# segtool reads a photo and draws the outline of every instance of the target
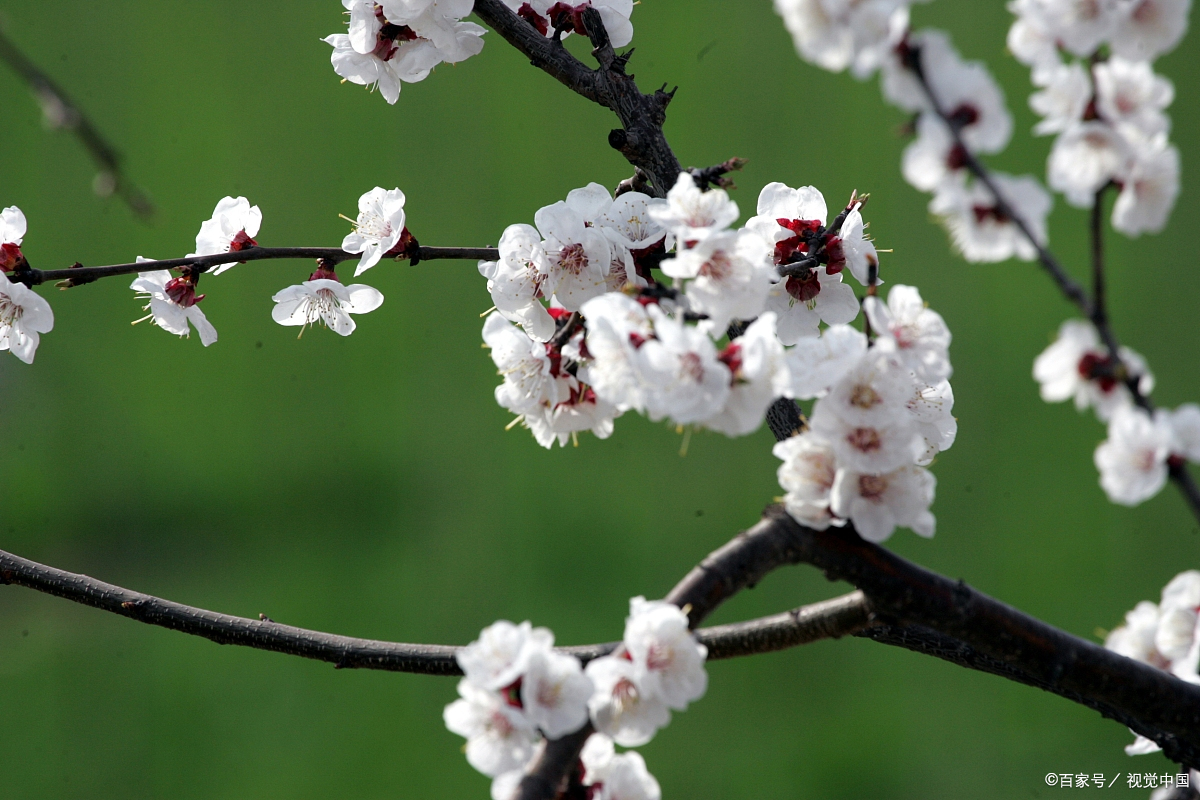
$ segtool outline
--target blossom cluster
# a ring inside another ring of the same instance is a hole
[[[1015,257],[1031,261],[1037,250],[1019,228],[1015,214],[1040,244],[1046,242],[1046,218],[1052,206],[1052,198],[1034,177],[993,173],[991,180],[1003,199],[999,199],[984,182],[970,178],[968,163],[975,155],[998,153],[1010,142],[1013,124],[1002,90],[983,63],[963,60],[944,32],[936,30],[909,31],[909,0],[775,0],[775,7],[794,38],[799,54],[807,61],[836,72],[849,66],[856,77],[864,80],[879,71],[884,99],[916,117],[914,125],[916,136],[903,153],[902,170],[905,179],[917,189],[934,194],[928,209],[943,221],[962,256],[972,262],[999,262]]]
[[[1144,600],[1126,614],[1124,624],[1110,632],[1105,641],[1105,647],[1119,654],[1166,671],[1189,683],[1200,684],[1198,665],[1200,661],[1200,571],[1190,570],[1178,575],[1163,588],[1160,604]],[[1153,753],[1161,749],[1154,741],[1139,735],[1134,743],[1125,748],[1129,755]]]
[[[54,315],[48,302],[22,283],[11,280],[7,273],[17,274],[29,266],[21,248],[28,224],[21,210],[14,206],[0,210],[0,350],[9,350],[27,364],[33,362],[41,335],[53,329]],[[272,318],[281,325],[306,327],[320,322],[345,337],[357,328],[350,315],[367,313],[381,306],[384,298],[378,290],[364,284],[343,285],[330,264],[322,262],[308,280],[274,294]],[[130,286],[145,303],[143,310],[149,313],[141,319],[178,336],[187,337],[194,328],[206,348],[218,340],[218,333],[199,306],[206,296],[196,292],[202,274],[220,275],[236,264],[226,263],[207,268],[183,267],[176,276],[168,269],[149,269],[140,273]],[[354,230],[343,239],[342,250],[349,254],[361,254],[355,273],[356,277],[387,256],[403,255],[414,241],[405,225],[404,194],[398,189],[387,190],[377,187],[361,197]],[[192,258],[241,252],[256,247],[263,214],[244,197],[226,197],[218,202],[211,217],[201,224]],[[155,260],[138,256],[137,263],[156,264]]]
[[[865,230],[857,196],[829,223],[825,200],[816,188],[768,184],[758,196],[757,214],[737,229],[738,207],[721,188],[704,191],[684,172],[664,200],[629,191],[614,198],[594,183],[537,212],[534,225],[512,224],[501,238],[498,261],[480,263],[496,312],[485,321],[483,336],[503,380],[495,397],[543,446],[562,445],[582,429],[608,437],[616,417],[628,411],[740,437],[758,429],[776,398],[817,399],[808,430],[777,447],[789,509],[799,521],[822,528],[852,519],[865,537],[883,541],[900,524],[931,536],[934,478],[924,467],[955,440],[947,328],[912,287],[895,286],[886,303],[869,296],[865,305],[875,341],[846,324],[858,317],[859,301],[843,274],[874,287],[879,257]],[[669,287],[656,280],[654,268],[672,281]]]
[[[482,631],[479,639],[462,649],[456,658],[465,676],[458,686],[460,698],[446,707],[443,718],[449,730],[466,738],[466,757],[472,766],[493,780],[493,800],[508,800],[546,739],[557,739],[577,731],[590,721],[596,732],[589,737],[582,754],[583,774],[577,777],[594,800],[660,800],[660,788],[638,753],[615,753],[614,743],[629,748],[649,743],[658,729],[669,723],[671,710],[681,711],[704,694],[708,684],[704,664],[707,652],[689,630],[687,616],[672,603],[632,598],[622,643],[614,654],[593,659],[584,668],[576,657],[553,650],[554,636],[549,630],[500,620]]]
[[[1171,122],[1164,112],[1175,96],[1171,81],[1154,73],[1150,62],[1177,46],[1186,29],[1190,0],[1112,0],[1082,3],[1065,0],[1014,0],[1009,7],[1018,16],[1008,35],[1009,48],[1018,59],[1032,68],[1032,82],[1040,90],[1030,97],[1030,106],[1044,118],[1035,128],[1036,134],[1057,134],[1048,162],[1048,183],[1074,206],[1090,208],[1099,192],[1113,184],[1121,189],[1111,215],[1114,229],[1130,236],[1163,230],[1179,191],[1179,152],[1167,141]]]
[[[1171,466],[1200,461],[1200,406],[1187,403],[1173,410],[1159,409],[1152,413],[1136,405],[1133,390],[1144,397],[1153,389],[1154,379],[1143,357],[1128,347],[1120,347],[1117,358],[1112,357],[1092,324],[1083,320],[1065,320],[1055,341],[1034,361],[1033,375],[1040,385],[1041,397],[1048,402],[1072,400],[1079,411],[1093,408],[1098,418],[1108,424],[1108,439],[1097,447],[1094,458],[1102,487],[1112,502],[1134,506],[1155,495],[1164,487]]]
[[[341,0],[349,16],[348,33],[331,35],[322,40],[332,47],[331,62],[336,73],[346,81],[378,90],[389,105],[397,102],[402,84],[422,81],[440,63],[456,63],[482,52],[485,28],[462,19],[473,11],[473,0]],[[548,0],[503,0],[507,6],[542,34],[551,37],[585,32],[582,19],[584,10],[592,6],[598,11],[614,46],[625,46],[632,40],[633,28],[629,20],[634,4],[633,0],[586,0],[578,4]]]

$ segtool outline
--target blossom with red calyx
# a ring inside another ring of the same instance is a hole
[[[715,188],[705,192],[698,188],[692,176],[686,172],[681,172],[675,184],[667,195],[666,201],[651,202],[648,208],[649,218],[668,232],[667,245],[668,250],[678,242],[687,247],[712,234],[727,229],[739,216],[738,206],[723,189]]]
[[[936,521],[929,508],[934,499],[936,480],[932,473],[920,466],[906,466],[884,474],[863,473],[845,469],[839,470],[831,491],[831,509],[834,514],[851,520],[860,536],[869,541],[881,542],[889,538],[897,526],[908,527],[921,536],[928,538],[934,536]]]
[[[214,255],[241,251],[258,245],[253,237],[258,235],[262,220],[262,213],[258,206],[251,206],[245,197],[226,197],[218,202],[210,219],[203,222],[196,239],[196,251],[187,257]],[[209,270],[214,276],[232,268],[234,263],[216,265]]]
[[[197,305],[205,297],[195,292],[198,275],[190,270],[178,277],[173,277],[167,269],[140,273],[129,288],[141,293],[140,298],[147,301],[143,310],[150,311],[149,315],[136,323],[148,319],[156,326],[181,337],[190,336],[189,322],[199,334],[202,343],[206,348],[218,340],[217,332]],[[152,261],[138,256],[138,262]]]
[[[800,523],[817,530],[824,530],[831,525],[843,525],[845,521],[835,517],[830,510],[831,492],[837,473],[836,457],[830,444],[810,430],[777,443],[771,452],[783,462],[777,470],[778,481],[786,493],[782,501],[789,514]]]
[[[661,789],[657,781],[647,770],[642,756],[636,752],[616,753],[612,739],[603,734],[593,734],[587,741],[579,757],[584,768],[583,785],[588,788],[587,800],[661,800]]]
[[[320,322],[341,336],[349,336],[356,328],[356,323],[349,315],[369,313],[379,307],[384,302],[384,296],[373,287],[362,284],[342,285],[333,270],[323,262],[305,283],[281,290],[272,297],[276,304],[271,317],[282,326],[301,326],[301,336],[305,328]]]
[[[728,368],[732,376],[730,394],[720,412],[703,422],[703,426],[730,436],[748,435],[758,429],[764,421],[766,411],[775,398],[790,394],[790,378],[783,347],[775,333],[775,314],[766,311],[752,323],[741,336],[733,340],[717,357]]]
[[[1064,322],[1060,327],[1057,339],[1038,356],[1034,363],[1033,376],[1039,383],[1042,400],[1049,402],[1061,402],[1072,398],[1078,411],[1094,406],[1099,419],[1107,421],[1121,408],[1132,404],[1132,396],[1121,375],[1116,374],[1114,360],[1109,356],[1092,324],[1084,320],[1072,319]],[[1154,387],[1154,378],[1142,356],[1123,346],[1119,352],[1125,375],[1135,377],[1141,394],[1148,394]]]
[[[657,305],[650,305],[645,309],[654,329],[654,338],[646,341],[637,351],[644,381],[647,386],[646,413],[653,421],[668,418],[681,425],[700,422],[711,417],[722,409],[730,393],[731,375],[728,368],[718,360],[715,345],[705,333],[670,316]]]
[[[586,302],[580,310],[586,320],[586,347],[591,358],[578,372],[579,379],[591,386],[599,398],[612,404],[621,411],[633,409],[640,412],[645,410],[650,392],[642,350],[656,334],[645,305],[622,293],[607,293]]]
[[[545,296],[543,290],[548,268],[546,255],[539,232],[530,225],[519,224],[506,227],[499,243],[499,260],[494,262],[480,261],[479,266],[480,273],[488,280],[487,287],[496,309],[506,318],[521,325],[528,335],[538,341],[548,341],[555,333],[554,321],[542,301]]]
[[[966,176],[961,174],[942,183],[929,206],[931,213],[942,217],[954,244],[968,262],[997,262],[1016,257],[1026,261],[1037,258],[1037,249],[1023,234],[1012,219],[1001,209],[990,189],[979,181],[967,183]],[[1046,218],[1053,204],[1052,198],[1035,178],[1028,176],[1017,177],[996,173],[992,177],[1010,209],[1016,210],[1039,242],[1046,242]]]
[[[685,287],[684,292],[690,310],[708,316],[700,326],[715,338],[720,338],[733,319],[754,319],[763,311],[774,273],[770,260],[770,244],[754,231],[742,229],[717,233],[700,241],[693,247],[677,251],[674,258],[664,260],[660,265],[663,273]]]
[[[54,322],[53,312],[48,302],[24,284],[11,282],[4,273],[0,273],[0,351],[7,350],[27,364],[33,363],[41,334],[52,330]]]
[[[1111,501],[1122,505],[1135,506],[1157,494],[1165,485],[1169,473],[1167,460],[1176,446],[1176,439],[1169,415],[1161,412],[1152,416],[1144,410],[1133,406],[1125,406],[1115,412],[1108,424],[1108,439],[1097,447],[1094,457],[1095,464],[1100,473],[1100,484]]]
[[[22,211],[16,206],[10,206],[0,211],[0,271],[7,272],[12,271],[26,265],[27,261],[21,251],[20,246],[27,229],[26,219]]]
[[[358,217],[353,221],[354,230],[343,239],[342,249],[349,253],[362,253],[361,258],[355,272],[355,278],[375,265],[385,256],[405,255],[415,239],[405,226],[405,194],[399,189],[385,190],[379,186],[360,196]]]

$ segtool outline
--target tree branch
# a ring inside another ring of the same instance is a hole
[[[77,286],[103,278],[157,270],[196,267],[204,269],[223,264],[279,259],[318,259],[336,263],[359,258],[360,254],[347,253],[340,248],[298,247],[261,247],[257,246],[238,251],[213,255],[91,267],[78,266],[57,270],[19,269],[9,275],[12,280],[31,286],[55,280],[66,280]],[[414,261],[448,259],[479,260],[495,260],[500,257],[497,248],[441,247],[425,247],[421,246]]]
[[[155,208],[150,198],[123,173],[120,153],[100,134],[90,120],[65,92],[19,50],[13,42],[0,29],[0,59],[11,67],[28,86],[41,106],[46,121],[52,128],[69,130],[75,134],[101,170],[94,185],[98,194],[116,193],[136,215],[144,219],[154,216]]]
[[[597,71],[590,69],[568,52],[558,38],[548,38],[506,6],[503,0],[475,0],[475,14],[538,67],[580,95],[613,111],[623,127],[609,132],[609,144],[623,154],[632,165],[645,171],[649,178],[655,195],[662,197],[674,183],[682,170],[663,133],[666,108],[674,95],[664,87],[650,95],[641,94],[632,76],[624,71],[633,50],[618,56],[614,51],[598,12],[590,6],[582,15],[600,67]]]

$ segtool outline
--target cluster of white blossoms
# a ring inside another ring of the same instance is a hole
[[[864,303],[875,341],[847,325],[858,316],[859,302],[844,273],[869,286],[878,267],[876,248],[865,235],[857,196],[828,225],[826,201],[815,188],[769,184],[759,194],[757,214],[737,229],[738,208],[723,190],[702,191],[685,172],[664,200],[629,191],[614,199],[595,183],[536,213],[536,226],[511,225],[500,240],[500,260],[479,264],[497,312],[487,318],[482,336],[503,379],[495,398],[547,448],[590,428],[600,439],[611,435],[614,418],[627,411],[738,436],[757,431],[775,399],[816,400],[809,430],[776,446],[789,510],[802,523],[822,528],[852,520],[863,537],[881,542],[900,524],[932,536],[933,476],[923,467],[955,441],[948,328],[912,287],[894,286],[886,304],[871,296]],[[673,280],[669,287],[655,281],[652,267]]]
[[[1163,230],[1179,191],[1179,152],[1167,141],[1171,122],[1164,112],[1175,96],[1171,81],[1154,73],[1150,62],[1177,46],[1186,29],[1190,0],[1093,0],[1084,4],[1073,0],[1014,0],[1009,7],[1018,16],[1008,35],[1009,47],[1017,58],[1032,68],[1032,81],[1039,90],[1030,97],[1030,106],[1043,117],[1034,132],[1057,135],[1048,163],[1048,183],[1074,206],[1091,208],[1098,192],[1113,184],[1121,189],[1111,215],[1114,229],[1130,236]]]
[[[596,731],[588,740],[582,754],[584,773],[581,780],[593,800],[659,800],[662,792],[637,752],[615,753],[614,743],[632,748],[650,742],[657,730],[670,722],[670,710],[684,711],[689,703],[702,697],[707,687],[706,648],[695,641],[684,612],[671,603],[632,598],[622,643],[614,654],[594,659],[584,668],[576,657],[553,651],[554,636],[548,629],[502,621],[485,628],[478,639],[456,655],[465,676],[458,686],[460,698],[446,707],[443,718],[449,730],[466,738],[466,757],[471,766],[492,779],[493,800],[508,800],[546,739],[557,739],[577,731],[590,721]]]
[[[14,205],[0,210],[0,351],[8,350],[27,365],[33,362],[40,339],[40,334],[48,332],[53,328],[54,320],[52,309],[46,301],[24,284],[11,282],[5,273],[16,269],[26,263],[20,248],[27,229],[27,221],[21,210]]]
[[[1039,242],[1046,241],[1046,218],[1053,204],[1050,195],[1034,177],[993,173],[993,182],[1005,201],[1001,203],[985,184],[971,178],[967,166],[970,157],[1001,152],[1010,141],[1013,123],[1001,89],[982,62],[964,62],[942,30],[909,31],[909,0],[775,0],[775,7],[792,34],[801,58],[833,72],[849,68],[861,80],[879,71],[884,99],[915,116],[915,140],[906,148],[902,161],[902,174],[916,189],[933,194],[929,210],[944,222],[957,249],[971,262],[999,262],[1015,257],[1031,261],[1036,255],[1036,248],[1022,235],[1012,216],[1017,213]],[[918,78],[918,72],[927,81],[928,93]],[[959,134],[960,146],[950,126]]]
[[[1108,425],[1108,439],[1097,447],[1094,461],[1100,473],[1100,484],[1112,502],[1134,506],[1157,494],[1165,484],[1171,466],[1200,461],[1200,406],[1188,403],[1174,410],[1158,409],[1152,414],[1135,404],[1131,384],[1144,397],[1154,388],[1154,378],[1142,356],[1125,346],[1118,349],[1119,360],[1111,357],[1091,322],[1076,319],[1063,322],[1056,340],[1034,361],[1033,376],[1039,382],[1041,397],[1048,402],[1073,400],[1078,411],[1094,408],[1097,417]]]
[[[422,82],[438,64],[460,62],[482,51],[485,28],[462,20],[474,10],[473,0],[341,0],[349,16],[348,33],[331,35],[322,40],[334,48],[331,59],[334,70],[344,80],[378,90],[389,104],[397,103],[402,83]],[[632,40],[633,28],[629,20],[634,4],[633,0],[587,0],[579,4],[538,0],[503,0],[508,7],[541,33],[551,37],[575,32],[585,34],[582,16],[585,9],[593,6],[599,12],[614,46],[625,46]]]
[[[1178,574],[1163,590],[1160,604],[1144,600],[1125,616],[1125,623],[1111,632],[1106,638],[1105,647],[1119,654],[1168,672],[1189,683],[1200,684],[1198,665],[1200,661],[1200,571],[1191,570]],[[1153,741],[1138,734],[1135,742],[1125,748],[1129,755],[1149,754],[1162,749]]]

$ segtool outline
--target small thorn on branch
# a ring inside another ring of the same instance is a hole
[[[747,159],[734,157],[720,164],[701,169],[689,167],[687,171],[692,177],[698,188],[705,191],[715,186],[725,189],[735,189],[736,185],[732,179],[725,177],[727,173],[741,170],[748,163]]]

